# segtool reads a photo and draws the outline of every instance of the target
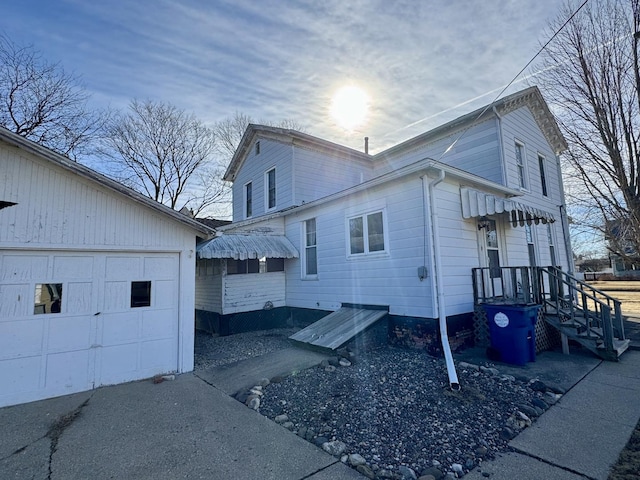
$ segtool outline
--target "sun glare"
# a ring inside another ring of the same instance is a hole
[[[335,94],[332,99],[330,111],[331,115],[339,126],[350,132],[365,123],[369,109],[369,97],[365,91],[358,87],[353,85],[341,87]]]

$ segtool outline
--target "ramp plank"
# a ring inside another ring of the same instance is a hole
[[[344,307],[326,316],[302,330],[289,337],[292,340],[319,347],[335,350],[388,314],[387,310],[372,310]]]

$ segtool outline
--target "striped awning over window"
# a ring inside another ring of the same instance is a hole
[[[204,259],[223,258],[239,260],[267,258],[298,258],[299,254],[297,250],[294,246],[285,236],[269,235],[256,235],[224,234],[202,243],[197,246],[197,258]]]
[[[520,226],[543,223],[543,224],[556,222],[553,214],[531,206],[509,199],[500,197],[467,187],[460,187],[463,218],[472,218],[505,213],[509,214],[511,222],[513,226]]]

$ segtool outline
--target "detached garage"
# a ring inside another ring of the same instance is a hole
[[[195,259],[196,237],[207,238],[212,230],[190,218],[145,197],[87,168],[8,131],[0,129],[0,407],[87,390],[100,386],[147,378],[157,374],[192,371],[193,367]]]

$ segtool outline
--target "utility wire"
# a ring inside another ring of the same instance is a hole
[[[497,95],[493,101],[484,108],[473,122],[464,130],[460,134],[438,157],[438,161],[454,147],[459,141],[492,106],[516,80],[531,64],[544,50],[589,1],[590,0],[585,0],[562,25],[558,29],[538,51],[527,63]]]

